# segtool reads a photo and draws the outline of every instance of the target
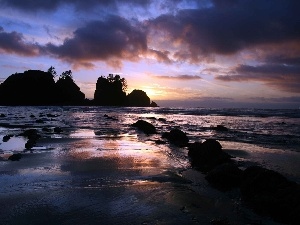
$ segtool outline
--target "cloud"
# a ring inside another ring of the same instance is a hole
[[[188,80],[196,80],[203,79],[199,76],[195,75],[179,75],[175,76],[154,76],[154,78],[161,79],[176,80],[183,80],[181,81]]]
[[[21,11],[33,12],[42,10],[43,11],[53,11],[60,7],[64,5],[69,5],[73,6],[78,10],[82,11],[83,10],[94,8],[98,6],[103,7],[109,7],[116,8],[118,4],[132,4],[132,5],[144,7],[148,5],[151,1],[149,0],[84,0],[86,1],[78,0],[47,0],[37,1],[31,0],[27,1],[21,0],[0,0],[0,4],[4,7],[10,7],[16,9],[23,10]]]
[[[281,91],[295,93],[300,93],[300,65],[291,65],[266,63],[266,64],[255,66],[244,65],[240,65],[235,68],[231,71],[231,75],[216,76],[216,79],[227,82],[239,82],[254,81],[261,82],[265,84]]]
[[[2,52],[3,53],[16,54],[24,56],[35,56],[39,54],[39,48],[38,44],[35,44],[26,42],[22,34],[14,31],[9,33],[4,31],[3,27],[0,26],[0,53]]]
[[[255,101],[258,102],[270,102],[287,103],[300,103],[300,97],[298,96],[292,96],[288,97],[272,98],[259,97],[251,98],[250,99]]]
[[[300,2],[295,0],[278,0],[270,1],[248,0],[233,0],[231,1],[213,1],[214,5],[209,8],[179,10],[177,14],[166,14],[149,21],[150,35],[158,37],[165,37],[164,43],[169,45],[170,48],[174,48],[174,57],[179,60],[194,62],[203,61],[212,54],[229,55],[234,54],[244,49],[271,43],[282,43],[293,40],[297,40],[299,44],[300,35],[299,30],[300,30],[299,15]]]
[[[168,51],[161,51],[152,49],[148,49],[148,53],[147,55],[151,57],[152,55],[158,62],[162,62],[168,64],[172,63],[172,62],[168,55],[169,55],[170,52]]]
[[[132,25],[128,20],[117,16],[110,16],[103,20],[89,22],[83,27],[79,28],[74,32],[74,36],[66,39],[61,45],[56,45],[49,43],[43,48],[45,54],[48,54],[60,59],[76,64],[76,63],[93,61],[96,60],[105,61],[109,64],[117,65],[122,60],[136,61],[140,59],[140,55],[146,54],[148,50],[146,36],[142,29]]]

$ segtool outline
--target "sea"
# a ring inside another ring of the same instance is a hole
[[[253,165],[258,165],[277,171],[293,181],[300,183],[300,109],[296,109],[208,108],[122,107],[70,106],[8,107],[3,105],[0,109],[0,203],[7,206],[0,217],[6,224],[70,224],[76,221],[83,222],[77,224],[97,224],[98,218],[109,224],[209,224],[215,219],[228,219],[231,224],[278,224],[272,220],[252,214],[247,208],[237,211],[236,207],[242,203],[230,194],[224,196],[209,187],[201,173],[193,170],[189,161],[187,148],[180,148],[169,143],[160,136],[164,133],[176,128],[186,133],[191,143],[214,139],[220,142],[224,151],[233,156],[239,167],[243,169]],[[37,129],[41,136],[36,146],[29,150],[25,149],[26,138],[18,135],[28,129]],[[130,125],[141,119],[153,124],[159,134],[146,135]],[[191,190],[206,199],[206,203],[193,202],[190,191]],[[15,162],[8,160],[9,155],[22,153],[21,160]],[[217,125],[225,126],[227,130],[216,130]],[[7,141],[2,140],[7,134],[11,138]],[[61,128],[61,132],[54,132],[54,128]],[[180,192],[184,198],[176,197]]]

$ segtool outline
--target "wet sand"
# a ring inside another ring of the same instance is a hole
[[[42,138],[38,141],[36,150],[25,152],[20,161],[7,161],[2,153],[0,164],[0,201],[1,205],[0,216],[1,224],[108,224],[213,224],[221,221],[225,224],[278,224],[269,219],[255,214],[241,202],[238,190],[224,193],[212,188],[204,178],[203,174],[190,168],[186,154],[186,150],[167,145],[157,145],[152,141],[155,137],[149,137],[135,132],[120,136],[103,137],[94,135],[91,130],[72,130],[68,135],[47,137]]]

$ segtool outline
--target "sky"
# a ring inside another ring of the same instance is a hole
[[[128,81],[128,93],[135,89],[144,90],[152,100],[156,101],[161,106],[196,107],[213,107],[290,108],[300,109],[300,0],[83,0],[0,0],[0,83],[12,74],[31,69],[47,71],[50,66],[54,66],[58,74],[71,69],[75,81],[88,98],[93,98],[97,79],[100,75],[118,74]]]

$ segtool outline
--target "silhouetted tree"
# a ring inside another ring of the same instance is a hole
[[[53,77],[53,78],[57,76],[57,72],[55,71],[55,67],[51,66],[48,70],[47,72],[51,74]]]
[[[66,77],[71,78],[71,80],[73,80],[72,73],[72,72],[73,71],[69,70],[64,72],[60,75],[60,79],[65,79],[68,78]]]

